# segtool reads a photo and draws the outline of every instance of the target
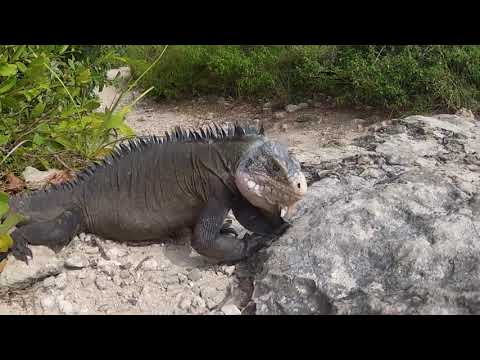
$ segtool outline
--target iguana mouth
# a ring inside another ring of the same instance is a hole
[[[277,181],[271,178],[262,176],[257,174],[253,176],[243,172],[236,177],[236,184],[243,196],[255,206],[273,213],[279,213],[282,218],[285,216],[291,216],[294,210],[293,205],[303,198],[307,189],[307,185],[305,177],[300,171],[288,178],[288,180]]]

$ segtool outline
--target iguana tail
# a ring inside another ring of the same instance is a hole
[[[25,217],[25,220],[17,225],[17,229],[14,230],[11,235],[14,241],[13,246],[10,251],[16,258],[27,262],[27,256],[33,256],[27,245],[44,245],[56,250],[64,246],[77,234],[82,230],[82,214],[76,202],[76,195],[80,188],[70,188],[67,186],[62,185],[52,187],[46,190],[36,191],[30,194],[23,194],[12,197],[9,203],[11,209],[19,213]]]

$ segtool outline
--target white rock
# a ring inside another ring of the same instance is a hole
[[[56,309],[56,302],[54,297],[49,295],[46,296],[40,299],[40,302],[42,307],[44,311],[52,311]]]
[[[127,251],[121,248],[120,248],[115,247],[110,249],[106,252],[107,256],[113,259],[123,257],[127,255]]]
[[[241,312],[236,305],[232,304],[227,304],[222,307],[221,310],[225,315],[241,315]]]
[[[234,264],[233,266],[229,266],[224,265],[221,269],[223,273],[229,276],[230,276],[234,273],[235,269],[235,268]]]
[[[142,263],[142,265],[141,268],[146,271],[153,271],[158,269],[158,263],[153,259],[149,259]]]
[[[199,308],[205,308],[206,305],[204,300],[201,297],[197,296],[193,299],[192,304],[192,306]]]
[[[47,171],[41,171],[35,168],[29,166],[22,172],[22,176],[25,180],[27,188],[34,190],[39,189],[43,187],[47,184],[49,179],[54,175],[58,173],[62,173],[62,171],[57,169],[50,169]]]
[[[49,277],[47,277],[43,282],[44,289],[45,288],[50,288],[54,286],[55,286],[55,277],[51,276]]]
[[[286,112],[291,113],[299,110],[299,107],[296,105],[290,104],[285,107]]]
[[[99,259],[97,263],[97,268],[104,273],[109,276],[113,277],[117,270],[120,264],[120,263],[115,261],[102,259]]]
[[[117,79],[128,80],[131,76],[131,71],[129,67],[121,67],[117,69],[112,69],[108,71],[107,72],[107,78],[109,81],[113,81],[116,77],[118,75]]]
[[[277,113],[273,113],[275,114],[273,115],[275,119],[281,119],[285,118],[286,114],[285,112],[275,112]]]
[[[309,106],[309,104],[305,102],[304,102],[302,103],[301,103],[297,105],[298,109],[302,109],[310,107]]]
[[[66,288],[67,284],[67,277],[65,273],[60,273],[55,279],[55,285],[57,289],[62,290]]]
[[[474,120],[475,118],[474,114],[473,113],[470,109],[462,108],[461,109],[457,111],[455,115],[469,119]]]
[[[98,275],[95,280],[95,284],[99,290],[106,290],[109,286],[110,284],[109,280],[107,280],[105,276]]]
[[[180,301],[179,306],[179,308],[183,310],[188,311],[190,309],[191,305],[191,299],[189,297],[185,297]]]
[[[119,275],[121,279],[127,279],[131,276],[129,272],[130,271],[124,270],[122,270]]]
[[[75,314],[75,312],[73,304],[65,300],[62,299],[58,301],[58,305],[59,309],[63,314],[70,315]]]
[[[121,285],[123,282],[120,276],[119,275],[115,275],[113,278],[113,283],[118,286],[122,286]]]
[[[179,283],[182,284],[186,283],[188,280],[187,276],[181,273],[179,273],[178,276]]]
[[[65,267],[69,269],[81,269],[87,267],[89,264],[88,260],[86,256],[82,254],[74,254],[70,256],[65,260]]]
[[[204,299],[208,308],[210,309],[216,306],[223,300],[225,295],[225,291],[224,290],[220,291],[213,287],[207,286],[201,288],[200,292],[200,296]]]
[[[99,253],[99,249],[96,247],[86,247],[84,251],[86,253],[84,254],[92,255],[97,254]]]
[[[199,269],[194,269],[188,273],[188,278],[193,281],[197,281],[201,279],[202,278],[202,274]]]
[[[4,269],[0,275],[0,288],[18,289],[27,287],[32,284],[50,276],[54,276],[60,273],[63,267],[63,260],[57,257],[54,251],[44,246],[31,246],[30,248],[33,254],[33,258],[29,260],[29,264],[19,260],[10,255],[7,263]]]

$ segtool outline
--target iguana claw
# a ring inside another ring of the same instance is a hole
[[[31,250],[28,246],[28,243],[22,238],[16,238],[13,245],[10,250],[10,252],[15,258],[24,262],[28,264],[28,258],[33,258],[33,254]]]

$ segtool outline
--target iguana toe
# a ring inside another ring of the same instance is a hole
[[[17,259],[22,261],[28,264],[28,257],[33,258],[33,254],[27,243],[24,239],[20,238],[21,239],[16,239],[11,249],[10,250],[11,254]]]

